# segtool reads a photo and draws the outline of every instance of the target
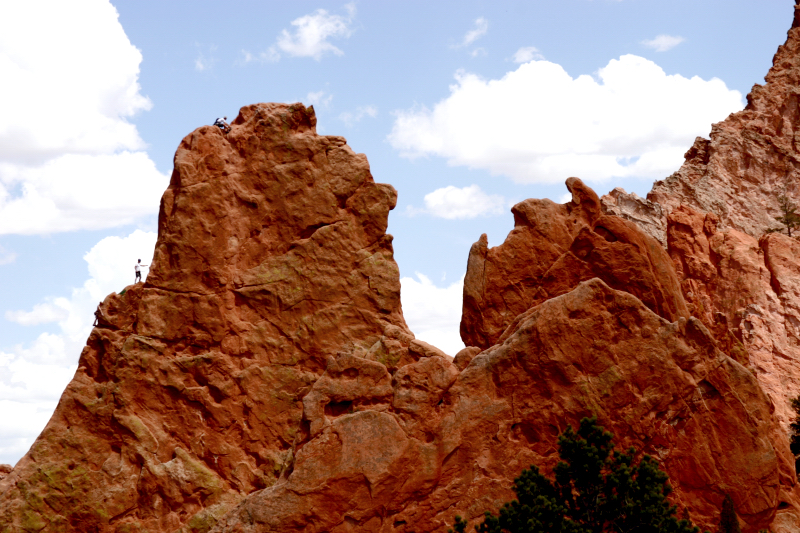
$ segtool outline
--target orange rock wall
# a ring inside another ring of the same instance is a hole
[[[326,369],[328,358],[343,353],[355,354],[390,369],[419,357],[409,345],[425,350],[406,328],[400,309],[399,272],[392,256],[391,237],[385,234],[388,213],[397,202],[392,186],[373,183],[365,155],[354,154],[341,137],[316,135],[314,110],[297,105],[260,104],[243,108],[226,136],[216,127],[201,127],[185,138],[177,150],[172,180],[162,199],[155,256],[147,283],[132,286],[102,302],[105,321],[90,334],[76,373],[45,430],[10,474],[0,481],[0,531],[189,531],[204,531],[247,493],[269,486],[289,474],[294,444],[303,435],[303,398]]]
[[[790,408],[790,400],[800,395],[800,297],[800,244],[784,232],[768,232],[782,228],[775,218],[780,214],[777,198],[782,193],[800,204],[800,178],[796,162],[800,154],[796,132],[800,130],[797,89],[800,84],[800,6],[795,6],[795,20],[785,42],[777,51],[764,85],[754,85],[746,109],[713,126],[709,140],[698,138],[686,154],[686,161],[679,171],[654,185],[646,200],[617,189],[601,199],[602,211],[628,219],[663,243],[673,260],[690,313],[701,319],[714,335],[720,348],[751,369],[771,400],[779,426],[771,437],[776,444],[788,441],[788,425],[796,415]],[[796,531],[800,526],[800,505],[783,505],[772,525],[772,531]]]
[[[474,523],[512,497],[511,483],[523,468],[535,463],[549,470],[557,461],[557,436],[570,424],[576,426],[581,417],[594,412],[616,436],[618,446],[634,445],[658,456],[676,488],[676,503],[687,508],[699,526],[715,528],[724,492],[730,492],[740,504],[738,510],[751,532],[769,524],[780,502],[793,467],[787,448],[775,447],[768,438],[772,425],[770,403],[750,371],[719,351],[707,329],[695,318],[670,322],[658,316],[629,293],[614,290],[595,278],[522,314],[497,344],[477,355],[461,373],[445,357],[428,357],[399,369],[394,376],[362,361],[345,357],[337,358],[307,396],[307,406],[335,389],[339,397],[352,397],[345,390],[375,399],[374,405],[355,407],[351,412],[317,407],[306,410],[312,428],[309,439],[297,445],[293,470],[285,482],[251,494],[212,531],[243,533],[290,531],[329,532],[364,531],[387,532],[444,531],[457,513]]]
[[[657,184],[646,201],[620,191],[601,199],[575,177],[567,181],[573,200],[563,205],[528,199],[512,208],[516,226],[502,245],[490,249],[484,235],[469,251],[461,331],[467,347],[454,358],[413,337],[401,316],[399,275],[386,226],[397,195],[392,187],[373,182],[365,156],[353,153],[341,137],[316,135],[314,111],[300,105],[260,104],[242,108],[228,135],[209,125],[193,131],[178,147],[171,182],[161,202],[158,243],[148,281],[105,298],[101,325],[91,333],[75,374],[46,429],[14,469],[0,468],[0,531],[160,532],[371,531],[442,532],[458,513],[474,522],[512,497],[512,480],[531,463],[550,471],[557,459],[557,435],[584,416],[597,414],[622,448],[632,445],[660,459],[675,489],[673,500],[702,527],[715,530],[723,497],[730,493],[746,533],[769,527],[773,533],[800,530],[800,499],[786,432],[788,399],[800,392],[800,245],[786,236],[762,233],[774,224],[777,190],[797,196],[795,129],[800,81],[800,27],[795,23],[763,86],[755,87],[746,109],[714,127],[710,140],[697,140],[680,172]]]

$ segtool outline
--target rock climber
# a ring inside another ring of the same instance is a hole
[[[93,326],[102,327],[108,327],[110,323],[103,313],[102,308],[102,303],[104,302],[99,302],[96,310],[94,313],[95,318]]]
[[[93,326],[97,326],[102,318],[102,313],[101,308],[102,302],[99,302],[96,310],[94,313],[95,319],[93,325]]]
[[[140,281],[142,280],[141,275],[141,271],[140,267],[145,267],[149,266],[145,264],[141,264],[141,259],[137,259],[139,260],[135,266],[135,283]]]
[[[215,122],[214,121],[214,126],[216,126],[220,128],[223,132],[223,133],[227,133],[230,131],[231,127],[227,122],[227,116],[226,116],[222,118],[217,118]]]

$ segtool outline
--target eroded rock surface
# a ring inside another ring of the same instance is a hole
[[[622,216],[665,244],[672,258],[691,314],[701,319],[713,333],[721,349],[752,369],[774,406],[778,425],[771,437],[775,443],[788,440],[790,422],[796,416],[790,408],[790,400],[800,395],[800,352],[799,315],[800,245],[784,231],[775,233],[767,230],[780,230],[778,196],[784,194],[796,203],[800,198],[799,149],[796,136],[800,123],[798,92],[800,85],[800,6],[795,6],[795,18],[784,45],[778,49],[764,85],[754,85],[745,109],[714,125],[709,139],[698,138],[686,154],[686,160],[680,170],[663,181],[656,182],[645,200],[617,189],[601,199],[604,211]],[[794,503],[781,509],[772,524],[772,531],[795,531],[800,529],[800,509]],[[787,500],[799,501],[797,494]]]
[[[714,333],[720,346],[740,362],[752,366],[762,386],[772,399],[782,429],[782,438],[788,438],[788,425],[796,415],[791,409],[789,401],[800,393],[800,258],[800,241],[773,232],[758,239],[732,228],[718,229],[718,219],[714,214],[697,212],[685,206],[680,206],[670,213],[668,235],[670,253],[674,260],[691,313],[702,320]]]
[[[665,247],[667,246],[666,237],[666,219],[661,204],[640,197],[635,193],[628,193],[623,189],[618,187],[600,198],[602,209],[604,213],[617,216],[635,222],[644,233],[660,242]]]
[[[508,488],[522,469],[533,463],[550,470],[557,460],[557,436],[588,413],[597,413],[602,423],[615,433],[619,447],[633,445],[657,455],[670,475],[678,505],[687,507],[697,524],[714,528],[726,490],[739,502],[737,510],[749,528],[767,527],[793,475],[793,461],[786,446],[775,447],[768,437],[772,427],[771,404],[750,371],[718,350],[709,331],[695,318],[668,321],[649,310],[638,298],[593,279],[522,314],[497,344],[476,356],[461,373],[443,357],[428,357],[399,369],[392,378],[391,408],[384,399],[378,407],[363,406],[335,418],[311,439],[298,445],[293,470],[285,481],[250,495],[217,525],[214,532],[325,531],[444,531],[457,513],[473,522],[514,495]],[[337,371],[338,387],[363,388],[360,376],[347,376]],[[385,383],[389,374],[369,383]]]
[[[671,260],[659,242],[643,233],[631,222],[615,216],[602,215],[598,196],[577,178],[570,178],[567,183],[573,199],[565,204],[556,204],[549,200],[526,200],[512,207],[516,226],[501,245],[489,249],[485,234],[471,247],[464,284],[464,308],[461,324],[461,336],[466,346],[475,346],[485,349],[495,344],[503,332],[519,314],[548,299],[570,291],[582,281],[598,277],[614,288],[627,291],[637,296],[652,310],[670,320],[689,316]]]
[[[787,236],[761,233],[774,225],[776,190],[796,194],[794,125],[797,120],[800,28],[793,27],[763,87],[755,87],[746,110],[715,126],[710,141],[697,140],[682,170],[656,186],[646,200],[618,191],[602,200],[575,177],[567,181],[573,201],[563,204],[529,199],[514,206],[515,227],[503,244],[490,249],[484,235],[470,250],[461,329],[466,347],[453,358],[412,335],[401,316],[399,276],[386,226],[397,195],[391,186],[373,183],[365,156],[353,153],[341,137],[316,135],[314,111],[299,105],[260,104],[243,108],[228,135],[213,127],[201,127],[183,140],[175,156],[175,171],[161,202],[158,243],[149,279],[103,301],[103,318],[81,354],[79,368],[46,429],[14,469],[0,467],[0,532],[39,531],[251,533],[270,531],[324,531],[429,532],[445,530],[457,513],[474,522],[512,497],[511,485],[522,469],[535,463],[549,473],[557,460],[557,437],[567,426],[595,413],[622,448],[632,445],[659,458],[675,487],[673,501],[700,526],[715,531],[724,494],[731,494],[746,533],[769,527],[773,533],[800,530],[800,497],[785,428],[790,415],[785,401],[800,388],[800,246]]]
[[[800,204],[800,145],[800,113],[798,91],[800,84],[800,16],[795,5],[795,18],[784,45],[779,47],[763,85],[755,84],[748,96],[745,109],[712,126],[710,139],[697,138],[685,155],[685,162],[677,172],[665,179],[655,183],[646,200],[617,189],[603,199],[608,213],[617,214],[638,223],[646,233],[656,236],[662,243],[666,242],[666,216],[680,205],[716,215],[722,228],[731,227],[758,238],[768,230],[782,227],[774,218],[779,215],[778,197],[782,192]]]
[[[374,183],[365,155],[354,153],[341,137],[316,135],[314,110],[298,105],[259,104],[242,108],[229,135],[212,126],[198,128],[183,140],[175,156],[175,170],[161,203],[158,241],[148,281],[109,296],[102,304],[104,321],[94,329],[80,358],[79,367],[45,430],[10,474],[0,481],[0,531],[206,531],[247,493],[270,486],[289,473],[294,444],[303,430],[304,397],[320,390],[320,377],[329,367],[329,358],[344,354],[383,374],[419,358],[407,348],[413,340],[400,311],[399,273],[392,254],[391,236],[385,234],[388,214],[397,200],[393,187]],[[378,401],[391,391],[387,381],[370,398]],[[325,390],[330,401],[341,401],[334,390]]]

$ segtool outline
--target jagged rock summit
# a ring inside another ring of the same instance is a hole
[[[800,203],[800,110],[798,96],[800,88],[800,6],[796,5],[794,20],[785,44],[779,47],[763,85],[755,85],[748,97],[745,109],[712,126],[710,139],[697,138],[678,172],[655,183],[646,200],[617,188],[601,200],[604,212],[626,218],[662,243],[674,260],[690,311],[713,329],[718,340],[738,351],[752,363],[764,388],[771,395],[783,426],[787,427],[792,415],[788,401],[800,394],[800,294],[797,286],[800,258],[797,240],[789,238],[776,218],[781,214],[778,198],[783,193],[795,203]]]
[[[261,104],[242,108],[229,135],[212,126],[200,127],[185,138],[177,149],[171,183],[162,198],[155,254],[148,281],[107,297],[101,307],[105,319],[91,333],[75,374],[46,429],[9,475],[0,481],[0,531],[146,531],[203,531],[244,495],[273,484],[290,473],[295,445],[304,434],[302,401],[335,357],[347,353],[389,370],[436,350],[414,339],[400,314],[399,273],[392,255],[391,236],[385,234],[388,214],[396,203],[396,191],[389,185],[374,184],[365,155],[355,154],[341,137],[316,135],[314,109],[296,105]]]
[[[313,531],[442,531],[459,513],[473,522],[511,497],[511,481],[529,464],[553,468],[558,434],[585,415],[597,414],[622,446],[634,445],[659,457],[673,480],[675,499],[700,525],[714,525],[724,493],[732,493],[741,517],[752,528],[769,525],[780,505],[792,505],[793,467],[787,441],[773,438],[778,428],[769,400],[750,371],[718,348],[710,330],[689,315],[676,272],[664,250],[629,221],[601,214],[598,196],[575,178],[568,181],[574,199],[563,206],[533,199],[514,206],[517,227],[502,246],[488,250],[484,238],[470,254],[464,316],[476,341],[454,359],[412,336],[401,317],[399,275],[385,225],[397,195],[392,187],[373,183],[365,156],[353,153],[342,138],[315,134],[313,108],[262,103],[243,108],[227,135],[212,126],[196,129],[178,146],[172,180],[162,199],[155,256],[149,279],[103,301],[103,321],[90,335],[77,372],[47,427],[24,458],[0,483],[1,531],[204,532]],[[486,295],[507,294],[505,308]],[[519,260],[519,249],[541,261]]]
[[[780,214],[778,197],[783,191],[796,202],[800,201],[800,169],[798,157],[800,126],[800,102],[797,97],[800,86],[800,10],[796,4],[794,20],[785,43],[779,47],[763,85],[755,84],[748,95],[745,109],[712,126],[709,140],[698,137],[685,155],[685,162],[676,173],[655,183],[646,200],[617,188],[602,199],[604,212],[624,217],[638,223],[646,232],[667,246],[667,217],[677,206],[684,205],[703,212],[715,213],[720,229],[732,228],[758,238],[768,230],[782,227],[774,218]]]
[[[794,415],[789,402],[800,394],[800,243],[788,235],[776,218],[780,215],[778,196],[785,195],[797,204],[800,200],[800,148],[797,135],[800,130],[800,112],[797,94],[800,87],[800,6],[796,4],[794,20],[785,44],[779,47],[763,85],[754,85],[745,109],[712,126],[710,139],[698,138],[686,154],[683,166],[674,175],[655,183],[646,200],[617,188],[601,200],[604,213],[622,216],[662,243],[673,260],[689,311],[712,331],[721,349],[749,367],[770,399],[781,429],[772,437],[775,442],[785,439]],[[786,503],[775,518],[770,531],[796,531],[800,529],[800,507]]]
[[[723,498],[731,495],[745,533],[800,531],[800,494],[787,436],[788,398],[800,392],[800,245],[783,234],[763,235],[778,177],[793,192],[796,151],[788,136],[796,119],[800,28],[795,23],[763,87],[755,89],[747,109],[714,128],[711,141],[697,141],[680,172],[657,185],[647,201],[618,191],[602,199],[575,177],[566,181],[573,200],[562,205],[529,199],[513,207],[515,227],[503,244],[490,248],[484,235],[469,251],[461,329],[466,348],[453,357],[413,337],[401,315],[399,274],[386,229],[396,190],[373,181],[365,155],[355,154],[341,137],[316,135],[313,107],[263,103],[242,108],[229,134],[210,126],[198,128],[182,141],[175,155],[175,169],[160,207],[158,243],[148,280],[105,298],[100,325],[91,332],[76,372],[47,427],[14,469],[0,467],[0,532],[190,532],[241,533],[303,531],[433,532],[446,530],[457,513],[474,523],[512,497],[512,480],[533,463],[550,473],[557,459],[557,436],[569,425],[595,413],[620,447],[634,446],[657,457],[672,480],[674,503],[704,529],[716,530]]]

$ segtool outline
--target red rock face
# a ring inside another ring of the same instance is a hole
[[[762,387],[772,400],[779,429],[773,438],[777,441],[788,441],[788,425],[797,416],[791,409],[789,400],[800,394],[800,336],[798,308],[800,299],[800,241],[775,233],[765,235],[759,240],[732,228],[718,230],[716,215],[696,211],[685,206],[679,206],[668,216],[668,236],[670,253],[674,260],[691,313],[699,318],[713,331],[720,347],[740,362],[751,367]]]
[[[0,484],[0,531],[175,531],[205,531],[243,496],[289,475],[293,445],[303,432],[303,399],[337,354],[353,354],[386,371],[415,360],[426,347],[414,340],[401,317],[398,270],[392,256],[391,237],[385,234],[388,213],[396,203],[394,188],[373,182],[365,155],[354,154],[343,138],[316,135],[314,111],[298,105],[261,104],[243,108],[228,135],[211,126],[199,128],[184,139],[175,155],[175,169],[160,208],[158,241],[147,285],[138,284],[104,300],[102,326],[94,329],[80,358],[79,368],[48,425],[27,454]]]
[[[244,533],[276,531],[444,531],[457,513],[473,522],[481,520],[483,512],[514,496],[508,487],[523,468],[535,463],[549,470],[556,463],[557,435],[589,413],[597,413],[604,425],[615,433],[619,447],[633,445],[658,455],[670,476],[678,505],[687,506],[693,518],[704,527],[714,528],[725,490],[742,503],[737,510],[751,530],[768,525],[794,467],[787,449],[777,448],[765,437],[771,430],[770,404],[751,372],[719,351],[707,329],[695,318],[669,322],[649,310],[639,299],[593,279],[522,314],[499,343],[476,356],[461,373],[445,358],[433,356],[403,367],[392,376],[371,365],[344,356],[329,363],[329,369],[304,400],[312,431],[295,449],[293,471],[284,482],[251,494],[212,531]],[[373,404],[352,405],[347,411],[319,406],[319,398],[339,399],[356,397],[372,398]]]
[[[352,152],[341,138],[315,135],[313,112],[302,107],[263,104],[243,108],[229,135],[209,126],[194,131],[178,148],[172,180],[162,200],[155,258],[148,282],[109,296],[102,305],[103,321],[90,337],[76,372],[48,426],[25,457],[0,483],[0,531],[413,531],[442,531],[458,513],[474,521],[510,498],[513,479],[530,464],[553,468],[558,434],[585,415],[597,414],[622,447],[633,445],[660,458],[675,487],[675,499],[701,526],[714,527],[724,493],[731,492],[743,521],[753,530],[772,523],[778,506],[792,505],[793,464],[786,441],[774,438],[778,431],[769,400],[750,371],[718,349],[709,330],[689,315],[672,262],[658,242],[621,218],[601,214],[596,194],[575,178],[568,181],[574,200],[564,206],[533,199],[514,206],[516,228],[502,246],[486,250],[485,237],[472,249],[465,292],[468,347],[454,360],[436,348],[413,338],[400,313],[398,273],[385,229],[395,190],[373,183],[365,158]],[[776,270],[791,268],[788,250],[774,253]]]
[[[671,260],[657,241],[638,230],[635,224],[618,217],[601,215],[598,196],[577,178],[570,178],[566,183],[573,196],[572,201],[562,205],[546,200],[527,200],[514,206],[515,226],[504,243],[489,250],[485,235],[471,247],[464,285],[464,310],[461,323],[461,336],[465,344],[485,349],[496,343],[502,333],[519,314],[548,299],[570,291],[582,281],[598,277],[613,288],[627,291],[637,296],[652,310],[670,320],[689,316]]]
[[[393,188],[373,182],[365,156],[353,153],[341,137],[316,135],[313,110],[297,105],[259,104],[243,108],[228,135],[213,127],[201,127],[183,140],[175,156],[175,171],[161,204],[158,241],[149,280],[108,297],[102,304],[103,318],[88,340],[76,372],[48,426],[13,470],[0,466],[0,533],[22,531],[236,533],[303,531],[433,532],[445,530],[457,513],[474,523],[512,497],[512,480],[533,463],[550,473],[557,459],[557,437],[567,426],[595,413],[621,448],[633,446],[658,458],[671,479],[674,502],[702,527],[715,531],[724,494],[731,494],[746,533],[766,528],[781,533],[800,530],[800,499],[785,427],[791,415],[785,401],[800,391],[800,245],[779,234],[760,235],[773,219],[777,187],[794,192],[794,133],[800,28],[793,28],[763,88],[755,88],[747,109],[714,128],[711,141],[697,141],[680,172],[657,185],[647,201],[618,192],[602,201],[575,177],[567,181],[574,199],[563,205],[531,199],[514,206],[515,227],[502,245],[490,249],[484,235],[470,250],[461,331],[467,347],[452,358],[408,332],[400,310],[399,277],[386,227],[397,196]]]
[[[682,204],[699,211],[713,213],[717,216],[722,227],[731,227],[758,238],[768,229],[783,228],[774,218],[780,214],[777,197],[783,191],[796,202],[800,204],[800,171],[795,163],[798,153],[796,134],[800,131],[800,110],[797,89],[800,85],[800,17],[796,7],[795,21],[787,36],[787,42],[779,48],[773,59],[773,66],[765,77],[765,85],[755,85],[747,98],[747,108],[712,126],[710,139],[697,138],[694,144],[685,154],[686,161],[677,173],[655,183],[646,200],[617,191],[603,197],[604,211],[623,216],[641,224],[649,234],[660,235],[659,241],[666,242],[666,215]]]
[[[677,173],[655,184],[646,201],[618,189],[602,199],[603,211],[632,221],[666,245],[673,260],[689,310],[712,331],[721,349],[750,368],[773,403],[778,424],[771,437],[777,445],[788,440],[788,424],[795,416],[788,402],[800,394],[800,324],[798,320],[800,267],[800,244],[785,234],[767,232],[783,227],[774,218],[779,215],[778,196],[784,193],[796,202],[800,199],[796,132],[800,125],[797,94],[800,77],[800,7],[795,7],[795,20],[784,45],[778,49],[764,85],[756,85],[749,96],[746,109],[713,126],[710,140],[698,138],[686,155],[686,161]],[[772,531],[797,531],[800,527],[800,498],[796,488],[771,525]]]

